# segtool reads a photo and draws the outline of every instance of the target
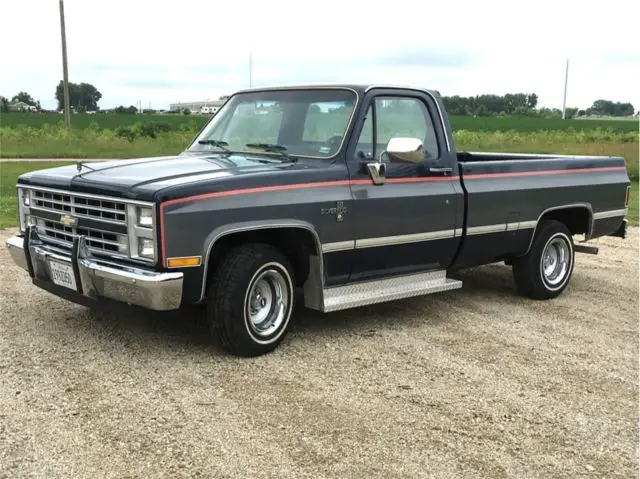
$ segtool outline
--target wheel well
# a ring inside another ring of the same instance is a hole
[[[566,225],[572,235],[581,234],[589,234],[591,223],[591,213],[588,208],[579,206],[576,207],[572,207],[550,211],[543,214],[540,220],[556,220]]]
[[[313,254],[319,255],[318,247],[314,235],[306,229],[293,227],[289,228],[272,228],[253,230],[231,233],[220,238],[214,244],[208,258],[206,282],[211,280],[213,272],[227,253],[233,248],[244,243],[266,243],[278,248],[288,258],[292,265],[296,279],[296,286],[303,286],[309,274],[309,256]]]

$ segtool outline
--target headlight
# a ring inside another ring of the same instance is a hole
[[[138,238],[138,256],[148,258],[153,258],[155,254],[154,247],[154,243],[152,239],[142,238]]]
[[[23,204],[26,206],[30,206],[30,190],[22,190],[23,200]]]
[[[150,227],[153,225],[153,212],[151,208],[145,207],[137,207],[137,223],[139,226]]]

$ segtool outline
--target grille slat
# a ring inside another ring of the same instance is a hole
[[[69,213],[75,216],[102,220],[120,224],[126,224],[127,220],[127,211],[125,203],[112,200],[98,199],[69,194],[55,193],[47,191],[37,190],[31,190],[31,200],[34,207],[48,211]]]

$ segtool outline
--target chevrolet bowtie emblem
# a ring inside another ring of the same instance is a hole
[[[60,221],[64,226],[71,227],[76,225],[77,223],[77,219],[71,216],[67,215],[62,215],[60,219]]]

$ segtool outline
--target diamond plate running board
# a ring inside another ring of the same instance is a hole
[[[324,289],[324,312],[329,312],[417,296],[457,289],[462,287],[462,281],[446,278],[446,272],[443,270],[430,272],[400,276],[381,280],[369,281],[334,287]]]

